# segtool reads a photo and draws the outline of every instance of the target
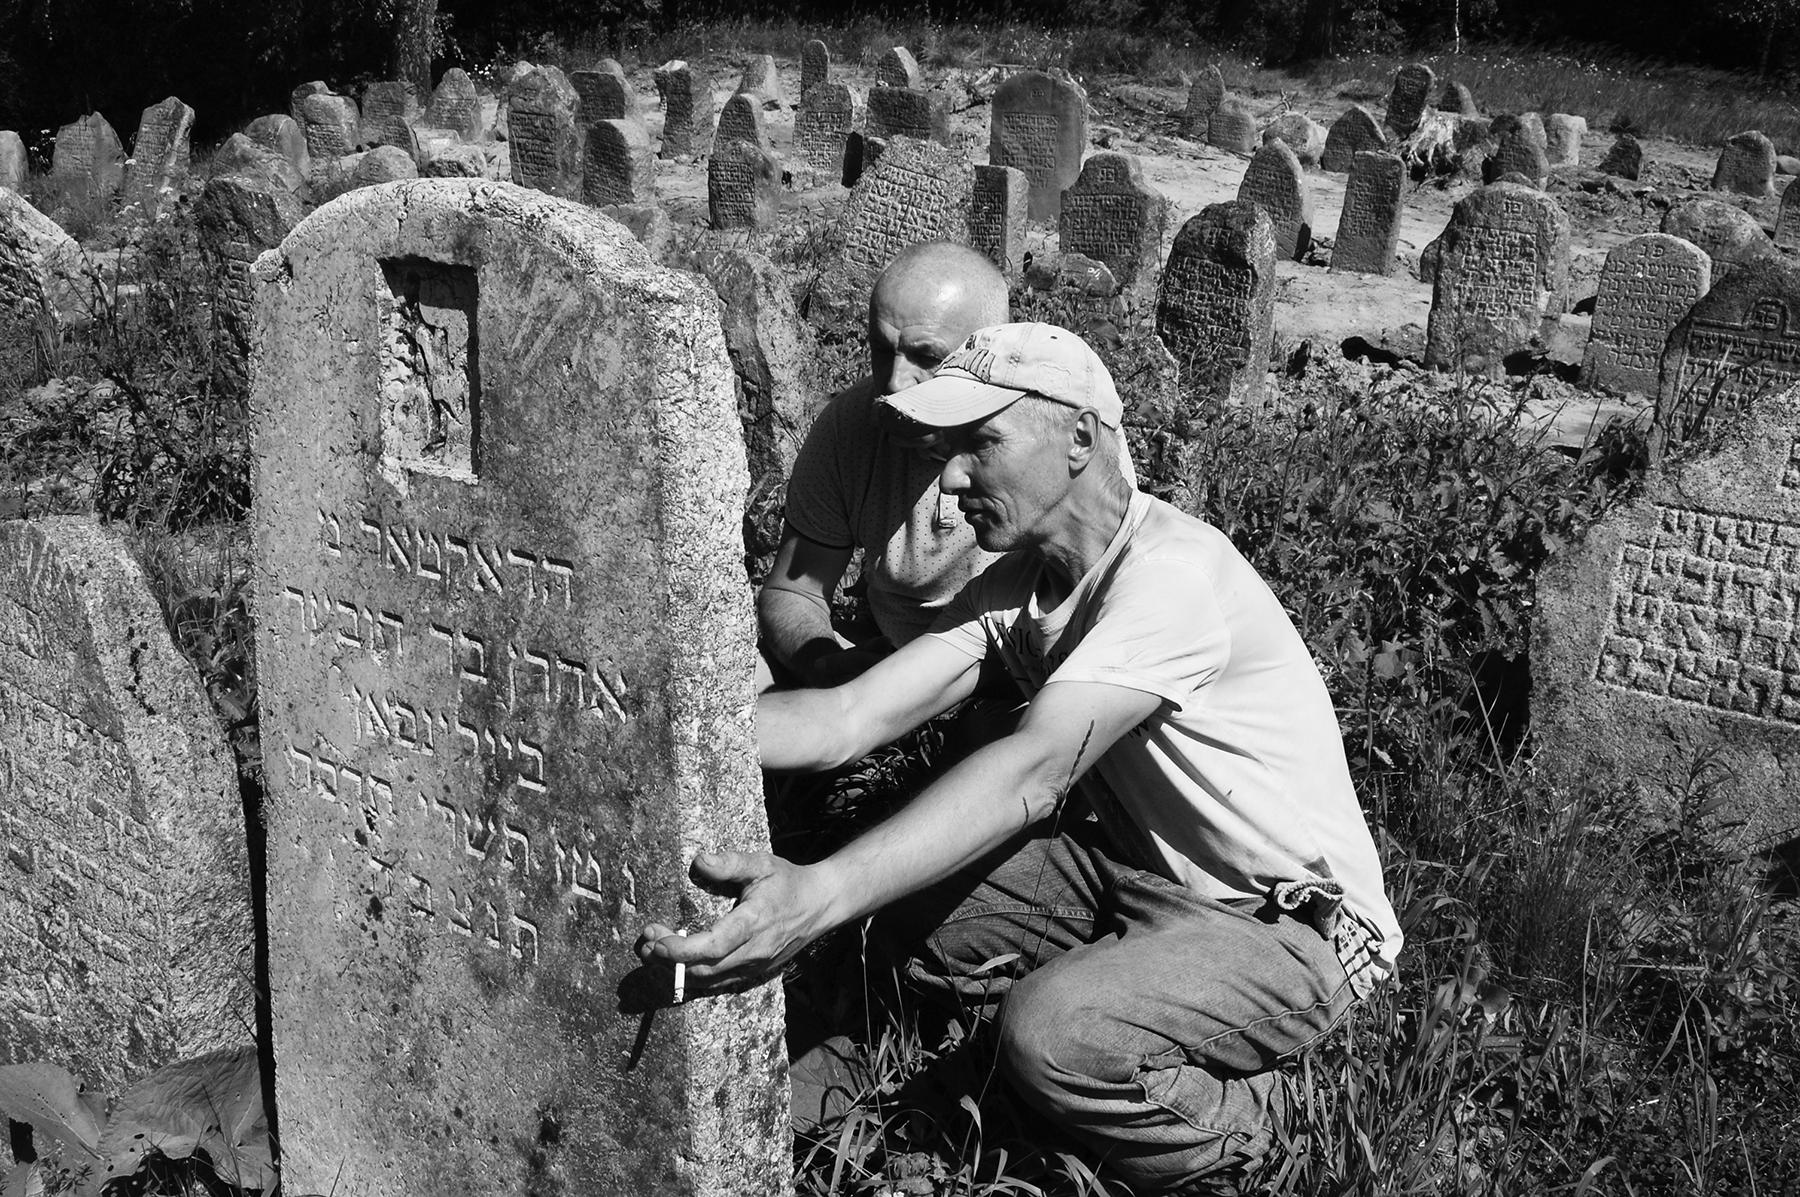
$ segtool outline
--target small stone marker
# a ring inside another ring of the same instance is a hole
[[[1258,131],[1254,117],[1243,101],[1235,96],[1226,96],[1212,114],[1208,124],[1207,142],[1214,147],[1246,157],[1252,156],[1258,145]]]
[[[506,97],[509,126],[508,144],[512,182],[566,198],[580,198],[583,155],[583,132],[578,119],[579,97],[559,67],[535,67],[508,86]]]
[[[174,195],[186,179],[190,158],[190,135],[195,114],[193,109],[172,96],[143,110],[133,145],[132,157],[127,167],[124,188],[126,202],[139,202],[146,215],[154,215],[163,202]]]
[[[872,164],[865,161],[863,171],[834,226],[833,239],[842,247],[837,259],[821,273],[807,316],[814,323],[863,318],[874,279],[903,248],[928,241],[945,240],[967,243],[973,171],[962,154],[936,143],[901,137],[888,142]]]
[[[1104,151],[1087,159],[1074,185],[1065,192],[1059,223],[1058,247],[1062,253],[1080,253],[1105,264],[1123,288],[1153,281],[1168,211],[1168,200],[1145,180],[1141,162],[1134,156]]]
[[[801,103],[806,103],[806,94],[813,86],[829,81],[832,63],[829,49],[820,39],[810,39],[803,45],[801,55]]]
[[[272,114],[254,119],[244,130],[244,135],[257,144],[282,156],[303,176],[308,169],[309,163],[304,131],[298,122],[287,116],[279,114]]]
[[[762,108],[752,95],[738,92],[726,100],[721,109],[714,141],[714,151],[725,141],[734,140],[749,142],[765,152],[770,152],[772,147],[765,127]]]
[[[761,106],[771,108],[779,107],[782,99],[782,92],[774,59],[770,54],[752,55],[747,61],[736,94],[748,95]]]
[[[1800,267],[1776,255],[1737,266],[1725,280],[1714,279],[1712,289],[1689,310],[1669,336],[1661,362],[1656,424],[1664,448],[1680,444],[1703,429],[1733,419],[1800,381]]]
[[[659,156],[665,158],[698,153],[712,133],[713,106],[710,80],[700,76],[683,60],[672,60],[656,70],[653,77],[664,107],[665,115]]]
[[[1800,411],[1792,391],[1760,404],[1752,417],[1734,425],[1713,454],[1651,467],[1635,496],[1594,523],[1580,544],[1553,557],[1539,573],[1531,650],[1533,726],[1545,767],[1564,784],[1714,776],[1720,805],[1713,818],[1746,855],[1800,835],[1800,656],[1800,450]]]
[[[1014,167],[979,165],[974,168],[974,182],[970,205],[969,244],[987,257],[1011,279],[1023,268],[1025,226],[1030,218],[1030,183],[1024,172]]]
[[[1467,116],[1480,116],[1480,110],[1467,86],[1460,82],[1448,81],[1443,88],[1438,104],[1438,110],[1458,115]]]
[[[1357,154],[1366,151],[1385,151],[1388,147],[1388,136],[1369,110],[1359,105],[1352,105],[1331,124],[1319,163],[1323,170],[1335,172],[1349,172]]]
[[[803,163],[826,170],[841,171],[845,160],[845,142],[857,123],[857,110],[854,94],[847,85],[826,80],[806,88],[795,116],[795,154]]]
[[[0,314],[31,324],[46,324],[52,328],[64,325],[80,326],[91,322],[97,307],[94,289],[97,283],[78,242],[48,217],[12,190],[0,190]]]
[[[349,97],[334,94],[314,92],[303,98],[301,117],[308,154],[313,159],[332,160],[354,151],[360,139],[358,110],[355,101]]]
[[[1401,136],[1409,134],[1417,128],[1430,101],[1430,96],[1435,84],[1435,73],[1423,63],[1412,63],[1399,68],[1396,72],[1387,102],[1385,124]]]
[[[1088,141],[1087,98],[1083,89],[1071,80],[1031,69],[1012,75],[999,86],[992,98],[988,157],[990,165],[1014,167],[1024,172],[1030,183],[1030,217],[1035,220],[1054,220],[1060,210],[1062,192],[1076,181]]]
[[[1219,68],[1214,64],[1208,64],[1190,85],[1181,123],[1182,134],[1191,138],[1209,139],[1212,116],[1226,98],[1226,86]]]
[[[948,112],[946,99],[941,93],[877,85],[867,95],[865,129],[869,136],[885,139],[900,136],[949,144]]]
[[[715,229],[745,228],[760,229],[771,227],[775,222],[779,199],[781,171],[778,163],[771,154],[752,142],[726,138],[714,147],[708,161],[708,194],[710,219]]]
[[[21,188],[28,171],[28,159],[23,142],[17,132],[9,130],[0,130],[0,186],[16,192]]]
[[[1256,402],[1262,395],[1272,347],[1276,253],[1272,228],[1264,211],[1255,204],[1238,200],[1208,206],[1186,222],[1176,237],[1159,284],[1156,305],[1156,332],[1176,362],[1182,393],[1194,399],[1239,403]]]
[[[1742,264],[1776,255],[1778,251],[1755,219],[1738,207],[1720,200],[1697,199],[1678,204],[1665,213],[1659,231],[1683,238],[1707,253],[1712,263],[1712,282],[1715,287]]]
[[[876,86],[916,90],[923,87],[923,77],[918,64],[912,53],[905,46],[894,46],[883,54],[877,65],[875,77]]]
[[[1392,153],[1367,151],[1357,154],[1349,173],[1343,207],[1331,257],[1331,270],[1386,275],[1392,273],[1395,264],[1406,171],[1404,161]]]
[[[244,813],[229,752],[200,680],[169,639],[162,613],[122,539],[87,516],[0,521],[0,830],[8,849],[0,864],[0,1063],[60,1063],[103,1092],[115,1092],[160,1066],[215,1050],[245,1046],[255,1039],[254,935]]]
[[[594,122],[587,129],[582,200],[592,206],[653,203],[656,162],[653,146],[641,121],[614,119]]]
[[[1241,180],[1237,198],[1258,204],[1270,218],[1278,258],[1296,261],[1310,249],[1312,230],[1312,204],[1299,161],[1291,147],[1282,141],[1266,142],[1254,155]]]
[[[211,281],[214,309],[219,318],[213,356],[213,380],[232,397],[248,394],[248,360],[254,332],[254,293],[249,275],[259,254],[275,247],[304,216],[305,209],[295,192],[246,173],[218,175],[206,181],[195,211],[201,257]]]
[[[1640,234],[1608,252],[1599,280],[1589,342],[1582,365],[1582,380],[1585,385],[1618,393],[1656,394],[1661,359],[1671,331],[1711,287],[1711,262],[1705,252],[1687,241],[1663,233]]]
[[[657,266],[622,226],[590,209],[506,184],[434,178],[353,192],[305,221],[256,268],[259,330],[254,412],[257,660],[267,798],[269,954],[284,1183],[298,1192],[444,1197],[540,1191],[548,1176],[569,1197],[625,1194],[770,1197],[789,1192],[792,1153],[779,984],[672,1004],[668,970],[641,967],[630,945],[645,920],[705,927],[726,907],[686,880],[696,849],[768,850],[750,710],[755,636],[740,531],[747,480],[731,364],[704,281]]]
[[[1617,138],[1600,165],[1601,172],[1636,181],[1640,176],[1642,165],[1642,148],[1637,138],[1626,132]]]
[[[482,108],[480,96],[471,78],[463,69],[454,67],[446,70],[435,88],[424,119],[430,126],[449,130],[465,141],[479,141],[482,130]]]
[[[304,124],[303,108],[305,99],[313,94],[330,94],[331,89],[324,81],[314,80],[299,85],[290,91],[289,114],[297,123]]]
[[[1303,167],[1318,166],[1323,153],[1327,134],[1326,129],[1303,113],[1288,113],[1278,119],[1262,132],[1262,140],[1265,145],[1278,140],[1291,149]]]
[[[1587,134],[1587,123],[1584,117],[1558,113],[1545,118],[1545,148],[1549,167],[1576,166],[1580,164],[1581,138]]]
[[[384,145],[406,148],[412,143],[411,125],[419,116],[418,98],[412,83],[388,80],[371,82],[364,86],[361,102],[361,145],[371,148]]]
[[[1512,183],[1496,183],[1479,189],[1460,200],[1438,241],[1439,255],[1428,328],[1427,366],[1479,374],[1500,374],[1507,356],[1530,346],[1545,318],[1563,313],[1568,289],[1569,255],[1569,219],[1562,209],[1543,193]]]
[[[56,137],[51,172],[53,177],[75,183],[91,196],[109,197],[117,193],[124,181],[125,153],[116,132],[103,116],[94,112],[60,128]]]
[[[1549,162],[1543,132],[1518,116],[1504,114],[1493,122],[1492,132],[1498,142],[1497,147],[1483,164],[1483,179],[1489,182],[1498,181],[1504,174],[1517,173],[1540,191],[1548,182]]]
[[[1711,185],[1713,189],[1758,197],[1768,197],[1774,195],[1775,149],[1769,138],[1756,130],[1733,135],[1726,143],[1719,157]]]

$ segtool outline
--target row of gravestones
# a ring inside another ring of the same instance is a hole
[[[59,129],[54,144],[51,173],[75,198],[109,203],[119,197],[151,217],[181,186],[187,178],[194,111],[174,96],[143,109],[129,159],[116,131],[100,113],[91,113]],[[0,131],[0,187],[15,192],[22,188],[28,166],[24,143],[15,131]]]

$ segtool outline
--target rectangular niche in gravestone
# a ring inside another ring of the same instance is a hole
[[[1669,802],[1694,777],[1721,803],[1711,826],[1734,834],[1746,851],[1792,841],[1800,829],[1800,636],[1800,395],[1791,390],[1771,398],[1725,431],[1715,451],[1651,466],[1636,497],[1593,524],[1581,543],[1555,555],[1539,574],[1531,650],[1533,727],[1541,763],[1561,781],[1644,779],[1647,798]]]
[[[0,839],[0,1063],[51,1062],[67,1067],[100,1092],[113,1092],[166,1064],[217,1049],[250,1044],[255,1039],[254,936],[244,814],[230,755],[200,680],[167,635],[161,611],[121,538],[85,516],[0,522]]]
[[[1023,269],[1024,236],[1029,217],[1030,183],[1023,171],[1013,167],[982,165],[975,167],[970,205],[969,244],[987,257],[1011,279]]]
[[[1660,364],[1656,422],[1660,448],[1672,447],[1713,424],[1735,417],[1800,381],[1800,268],[1779,257],[1742,264],[1691,307],[1669,335]]]
[[[1261,397],[1272,348],[1276,250],[1271,223],[1262,208],[1246,200],[1211,205],[1186,222],[1176,237],[1159,284],[1156,306],[1156,333],[1175,360],[1183,395],[1194,401],[1254,402]]]
[[[1529,349],[1545,318],[1561,315],[1566,302],[1569,271],[1569,218],[1554,200],[1533,188],[1513,183],[1493,183],[1459,200],[1438,242],[1439,250],[1427,336],[1427,364],[1436,368],[1480,374],[1500,374],[1509,356]]]
[[[1078,177],[1088,141],[1087,95],[1073,80],[1029,69],[1010,76],[995,90],[991,106],[989,150],[989,164],[1023,170],[1030,183],[1030,217],[1035,220],[1054,220],[1060,212],[1062,194]]]
[[[1711,286],[1711,262],[1706,252],[1680,238],[1660,233],[1642,234],[1609,250],[1599,279],[1589,341],[1580,373],[1585,386],[1621,393],[1656,394],[1660,359],[1672,330]]]
[[[296,1191],[374,1197],[452,1197],[540,1191],[550,1176],[569,1197],[638,1194],[720,1197],[788,1192],[791,1159],[779,985],[673,1005],[669,971],[641,968],[631,945],[644,922],[704,927],[725,907],[687,881],[697,850],[767,850],[752,724],[754,635],[740,531],[747,480],[729,356],[704,282],[658,266],[622,226],[589,209],[502,183],[431,178],[352,192],[313,214],[256,265],[258,363],[252,395],[260,722],[267,782],[269,959],[284,1181]]]
[[[1394,269],[1406,172],[1404,162],[1395,154],[1366,150],[1355,155],[1350,168],[1337,234],[1332,250],[1331,267],[1333,271],[1389,275]]]

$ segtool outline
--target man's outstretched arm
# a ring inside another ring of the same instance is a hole
[[[830,685],[857,674],[885,654],[882,648],[868,653],[854,648],[831,627],[831,599],[851,559],[853,549],[826,546],[808,538],[786,524],[772,567],[757,597],[757,614],[765,654],[809,685]]]

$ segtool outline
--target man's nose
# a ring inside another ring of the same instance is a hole
[[[964,492],[969,486],[969,476],[961,454],[952,454],[944,460],[940,471],[939,488],[942,493],[954,495]]]

